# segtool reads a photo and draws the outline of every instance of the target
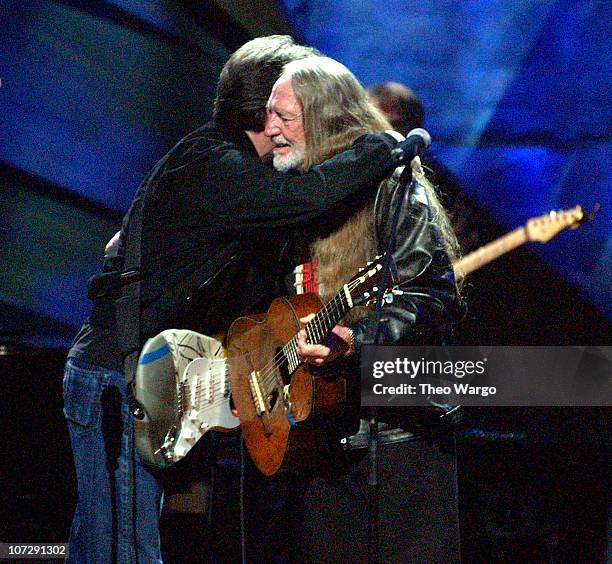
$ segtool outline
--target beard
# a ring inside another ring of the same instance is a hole
[[[275,169],[281,172],[287,172],[299,168],[304,161],[305,153],[304,147],[287,143],[285,139],[281,136],[277,136],[272,140],[278,144],[289,147],[289,149],[287,153],[283,155],[279,154],[274,149],[272,162]]]

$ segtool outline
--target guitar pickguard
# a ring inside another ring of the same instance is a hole
[[[174,463],[183,458],[201,437],[211,428],[220,427],[227,429],[236,428],[239,424],[239,419],[232,414],[229,404],[230,391],[226,373],[227,369],[227,363],[225,359],[214,359],[203,357],[192,360],[184,371],[179,383],[183,396],[179,431],[174,442],[173,455]]]

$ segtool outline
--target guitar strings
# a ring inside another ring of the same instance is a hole
[[[280,367],[281,363],[285,360],[292,363],[297,368],[301,363],[297,355],[297,333],[290,340],[260,372],[260,383],[266,387],[275,381],[275,370]],[[328,303],[305,327],[308,342],[311,343],[315,342],[320,320],[329,308]],[[336,296],[332,301],[338,300],[340,296]]]
[[[198,379],[196,385],[193,389],[192,386],[188,384],[188,391],[190,392],[194,390],[195,400],[193,404],[196,408],[206,407],[206,405],[215,405],[215,401],[211,402],[207,401],[205,397],[202,397],[202,391],[206,386],[202,379]],[[230,384],[229,377],[225,369],[224,384],[224,390],[228,390],[230,388]],[[214,397],[219,394],[216,390],[218,386],[216,386],[214,381],[210,386],[211,390],[210,395]],[[226,398],[222,396],[220,400],[225,400]],[[204,400],[204,405],[201,404],[202,400]],[[191,395],[189,392],[189,396],[191,397]]]
[[[320,323],[320,318],[327,322],[327,325],[331,325],[332,320],[331,309],[336,308],[336,317],[342,314],[343,309],[347,309],[348,303],[344,304],[347,300],[344,292],[340,292],[317,313],[313,319],[305,327],[307,338],[309,344],[319,343],[332,327],[326,330],[326,325]],[[273,358],[260,372],[260,384],[266,387],[275,381],[275,370],[280,367],[280,363],[285,359],[289,361],[290,355],[296,358],[294,371],[302,362],[297,358],[297,333]],[[362,283],[357,279],[348,283],[349,293]]]
[[[195,400],[193,404],[194,406],[199,408],[204,407],[207,405],[213,405],[217,400],[215,398],[219,398],[221,402],[227,400],[227,396],[225,395],[225,391],[221,393],[221,388],[213,383],[210,387],[210,392],[209,396],[213,398],[212,403],[201,393],[206,386],[200,379],[193,389],[195,393]],[[225,385],[223,390],[229,390],[230,384],[228,377],[226,375],[225,380]],[[190,391],[192,389],[190,385]]]
[[[289,356],[294,356],[296,367],[301,363],[297,355],[297,333],[292,338],[273,359],[262,371],[262,383],[270,383],[269,377],[274,375],[274,370],[279,367],[281,362],[285,359],[289,360]],[[320,341],[326,333],[321,323],[330,308],[330,303],[342,300],[345,296],[339,294],[319,311],[313,319],[305,327],[308,344],[313,344]]]

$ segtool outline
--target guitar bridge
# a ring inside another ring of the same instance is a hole
[[[251,390],[251,394],[254,402],[257,415],[259,416],[263,415],[266,411],[265,403],[261,391],[258,378],[260,372],[254,371],[249,374],[249,383]]]

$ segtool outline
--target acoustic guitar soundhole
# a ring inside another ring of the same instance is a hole
[[[282,381],[283,386],[290,383],[290,376],[288,370],[288,364],[285,358],[284,361],[280,363],[278,368],[280,377]],[[275,352],[275,358],[284,357],[284,352],[280,346]]]
[[[289,384],[290,380],[290,376],[288,370],[286,361],[278,363],[276,375],[277,384],[267,396],[266,401],[270,413],[273,410],[285,385]],[[283,358],[284,354],[281,347],[277,347],[274,358]]]
[[[275,389],[267,396],[267,400],[268,410],[271,412],[274,408],[278,399],[279,395],[278,391],[279,390]]]

